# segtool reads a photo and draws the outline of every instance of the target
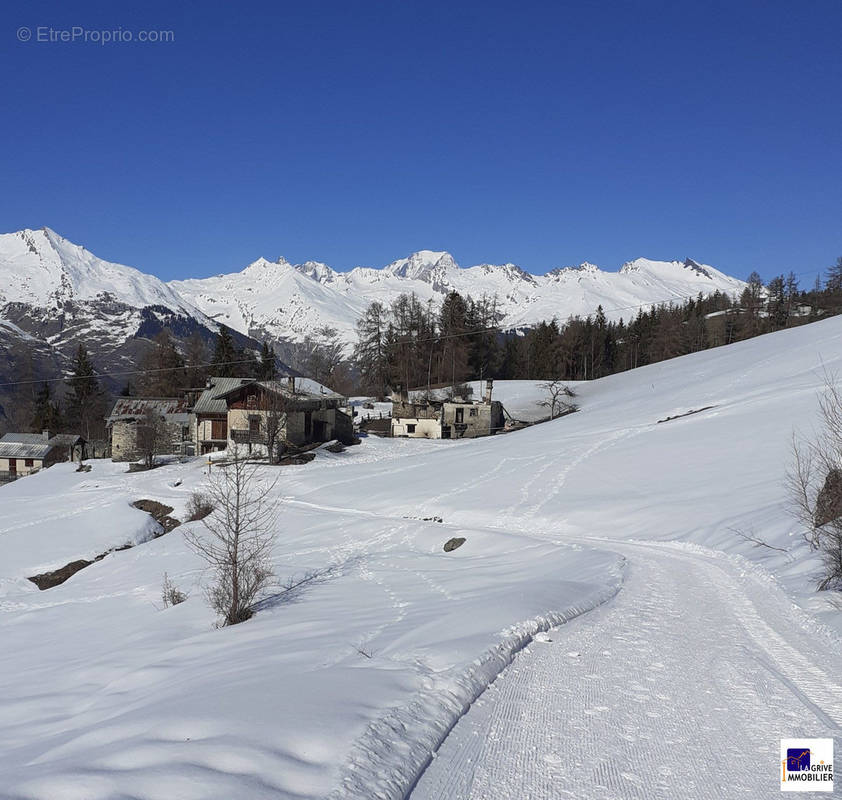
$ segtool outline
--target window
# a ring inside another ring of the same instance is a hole
[[[474,417],[478,416],[478,409],[474,408],[470,408],[469,411],[469,415],[470,417]]]
[[[456,423],[463,423],[464,417],[464,407],[458,407],[455,411],[455,419]]]
[[[416,431],[416,424],[407,424],[407,433],[415,433]]]
[[[246,404],[247,408],[252,409],[257,408],[257,394],[249,394],[246,399]]]
[[[30,458],[26,459],[25,460],[25,466],[28,467],[33,467],[34,465],[34,460]]]

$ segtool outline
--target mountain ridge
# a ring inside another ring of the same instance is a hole
[[[191,319],[212,333],[222,324],[245,336],[282,343],[297,343],[320,327],[335,328],[352,343],[357,321],[372,300],[387,304],[403,293],[414,292],[423,302],[440,303],[451,290],[464,295],[497,297],[502,329],[526,328],[545,320],[589,316],[601,305],[608,319],[628,318],[633,309],[718,291],[736,295],[746,283],[692,259],[665,261],[638,258],[625,263],[617,272],[603,270],[589,262],[554,269],[540,276],[512,263],[460,266],[448,251],[420,250],[379,268],[359,266],[343,273],[312,259],[296,265],[282,257],[273,262],[260,257],[238,271],[207,277],[165,281],[136,268],[104,260],[48,228],[0,234],[0,317],[30,335],[40,335],[26,319],[40,318],[42,335],[48,328],[56,338],[66,326],[51,319],[79,318],[104,316],[90,331],[126,338],[140,331],[137,314],[142,309],[159,309]],[[15,329],[5,326],[6,336]]]

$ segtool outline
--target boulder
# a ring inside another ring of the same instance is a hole
[[[466,541],[465,537],[455,537],[450,539],[444,544],[443,548],[445,552],[450,552],[456,549],[462,545]]]

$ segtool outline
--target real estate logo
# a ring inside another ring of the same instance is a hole
[[[780,786],[782,791],[819,792],[833,792],[833,739],[781,739]]]

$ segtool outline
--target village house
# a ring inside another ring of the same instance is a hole
[[[391,431],[394,437],[449,439],[460,438],[472,438],[493,435],[504,428],[504,413],[502,403],[491,399],[493,383],[490,379],[486,385],[486,391],[482,402],[472,402],[465,397],[439,398],[432,396],[418,396],[411,398],[405,390],[398,390],[393,400]]]
[[[39,471],[56,463],[80,460],[86,458],[85,441],[81,436],[70,434],[62,434],[51,436],[48,430],[39,434],[21,433],[7,433],[0,440],[0,482],[7,482]]]
[[[247,382],[216,395],[216,399],[223,400],[226,404],[228,446],[245,445],[252,451],[265,453],[270,444],[298,446],[311,443],[338,440],[348,445],[355,441],[352,417],[341,409],[348,404],[346,398],[309,379],[291,377],[280,380]]]
[[[194,443],[196,453],[202,455],[212,452],[226,449],[228,445],[228,409],[224,394],[242,385],[253,382],[252,378],[209,377],[203,389],[192,389],[187,392],[191,403],[191,437]]]
[[[191,436],[191,418],[189,404],[187,398],[139,398],[121,397],[116,402],[106,421],[112,459],[116,462],[139,460],[144,454],[139,450],[138,430],[149,412],[162,422],[164,431],[164,443],[159,449],[159,454],[191,455],[195,453]]]

